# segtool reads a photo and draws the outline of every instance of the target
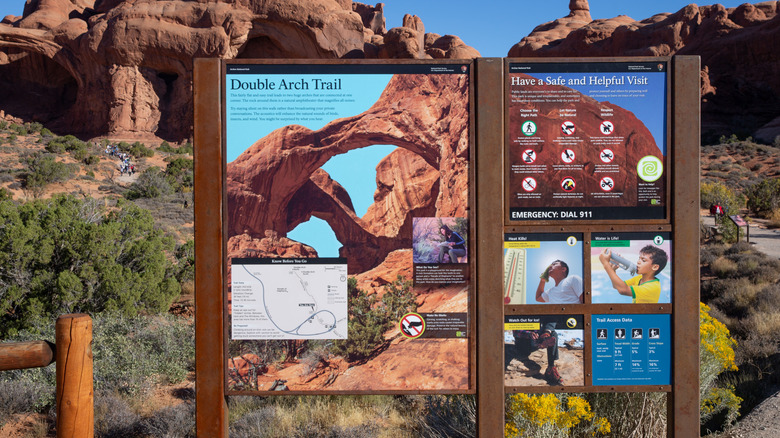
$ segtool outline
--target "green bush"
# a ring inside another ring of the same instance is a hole
[[[154,150],[147,148],[144,144],[139,142],[135,142],[129,150],[129,153],[137,158],[150,157],[154,156]]]
[[[72,196],[56,196],[51,199],[18,204],[11,201],[0,201],[0,223],[5,224],[0,230],[0,276],[0,337],[34,325],[38,321],[63,313],[115,311],[127,316],[145,312],[164,312],[180,292],[180,285],[174,276],[175,268],[170,256],[174,249],[174,241],[155,228],[151,214],[130,203],[120,201],[112,211],[106,212],[101,201],[90,199],[78,199]]]
[[[51,154],[41,154],[37,153],[21,159],[23,163],[27,165],[28,169],[25,179],[25,186],[36,194],[39,194],[46,185],[57,182],[63,182],[72,178],[76,170],[76,166],[56,161],[55,156]]]
[[[350,316],[348,324],[349,338],[344,340],[336,340],[332,348],[333,354],[344,356],[350,362],[368,359],[381,346],[387,342],[384,338],[384,334],[393,324],[398,322],[404,313],[415,311],[417,306],[410,282],[399,276],[394,282],[387,286],[381,301],[377,299],[376,294],[369,295],[357,287],[357,281],[354,277],[348,278],[348,289]]]
[[[84,159],[84,163],[87,165],[94,165],[99,163],[100,161],[100,157],[96,155],[89,155]]]
[[[194,165],[193,160],[178,157],[168,163],[165,173],[170,184],[178,192],[182,192],[192,188],[194,184]]]
[[[747,198],[747,206],[754,214],[765,216],[769,214],[780,207],[780,178],[772,178],[770,179],[765,179],[757,184],[753,185],[747,189],[745,194]]]
[[[132,183],[125,196],[129,199],[148,198],[157,198],[168,194],[173,193],[173,189],[168,181],[165,174],[156,167],[150,167],[142,172],[139,176],[136,182]]]

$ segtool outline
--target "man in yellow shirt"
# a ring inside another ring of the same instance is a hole
[[[614,288],[622,295],[631,296],[634,303],[655,303],[659,301],[661,289],[660,282],[655,276],[666,266],[669,257],[665,251],[652,245],[647,245],[641,249],[637,263],[637,275],[625,281],[619,278],[616,272],[617,265],[610,263],[611,249],[606,248],[599,255],[599,259],[610,279]]]

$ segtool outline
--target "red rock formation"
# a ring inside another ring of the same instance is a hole
[[[755,4],[744,4],[736,8],[726,8],[719,4],[701,7],[691,4],[674,13],[661,13],[641,21],[624,16],[607,19],[591,20],[586,0],[571,0],[569,16],[539,26],[530,34],[509,50],[509,57],[632,56],[668,56],[676,54],[701,56],[703,70],[702,133],[705,141],[734,133],[742,137],[752,135],[771,142],[780,132],[780,108],[776,103],[780,95],[780,56],[775,48],[780,46],[780,2],[772,1]]]
[[[411,247],[411,219],[414,215],[467,217],[468,187],[468,79],[461,75],[396,75],[391,80],[377,102],[367,111],[359,115],[335,120],[315,132],[295,124],[276,130],[258,141],[227,166],[228,235],[263,236],[269,230],[283,236],[312,215],[327,221],[342,244],[341,256],[349,258],[350,273],[362,272],[380,264],[392,250]],[[378,165],[376,200],[363,219],[357,217],[348,198],[320,167],[332,156],[376,144],[390,144],[405,149],[391,154]]]
[[[0,25],[0,101],[7,112],[29,119],[42,121],[55,130],[87,136],[108,135],[126,138],[147,139],[157,137],[178,140],[190,137],[192,129],[192,59],[197,57],[234,58],[426,58],[424,27],[418,17],[406,16],[403,27],[386,31],[382,4],[373,7],[344,0],[235,0],[218,2],[202,0],[34,0],[26,4],[23,17],[6,17]],[[432,39],[429,45],[437,45],[436,57],[477,57],[479,52],[452,38]]]

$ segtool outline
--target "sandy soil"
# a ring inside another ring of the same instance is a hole
[[[510,386],[549,386],[543,375],[547,368],[547,354],[546,349],[540,349],[530,354],[527,359],[519,357],[507,357],[504,375],[505,385]],[[559,346],[559,358],[555,363],[562,378],[565,386],[584,386],[584,363],[582,350],[570,350]]]

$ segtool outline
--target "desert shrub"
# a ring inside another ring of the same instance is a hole
[[[722,206],[727,214],[736,214],[739,208],[742,204],[742,201],[734,191],[722,183],[717,182],[715,183],[702,183],[700,190],[700,204],[701,208],[709,208],[711,205],[718,204]]]
[[[348,325],[349,339],[334,341],[332,349],[333,354],[344,356],[350,362],[367,359],[381,346],[386,343],[384,333],[406,313],[415,311],[417,307],[411,287],[411,283],[399,275],[395,281],[386,287],[381,301],[377,299],[376,294],[369,295],[357,286],[357,280],[353,277],[348,278],[348,295],[350,314]]]
[[[0,120],[0,130],[4,130],[8,129],[9,124],[8,123],[6,120]]]
[[[766,216],[780,207],[780,178],[769,178],[762,181],[757,184],[751,186],[746,190],[745,195],[747,198],[747,207],[754,213],[762,216]]]
[[[168,164],[165,172],[170,184],[179,192],[192,188],[194,184],[194,165],[193,160],[182,158],[176,158],[171,161]]]
[[[738,416],[741,399],[734,392],[733,386],[719,384],[717,377],[725,371],[737,371],[734,349],[736,342],[730,335],[729,331],[724,324],[709,315],[709,307],[700,302],[700,406],[701,423],[717,427],[732,424]],[[720,412],[723,412],[723,417],[719,424],[712,424],[711,420]]]
[[[236,438],[252,438],[266,435],[266,431],[273,429],[275,425],[275,409],[270,406],[264,406],[256,410],[252,411],[242,416],[231,425],[229,431],[230,436]],[[230,399],[233,400],[235,396]]]
[[[150,157],[154,156],[154,150],[147,148],[144,144],[139,142],[135,142],[130,148],[128,152],[137,158]]]
[[[95,384],[96,390],[132,396],[145,393],[155,385],[162,384],[176,383],[184,380],[188,372],[194,368],[194,329],[191,323],[182,319],[166,315],[134,317],[128,318],[113,314],[95,315],[93,351],[95,359]]]
[[[148,198],[155,198],[172,193],[173,189],[162,171],[158,168],[153,166],[143,171],[139,176],[136,182],[132,183],[125,196],[129,199]]]
[[[49,129],[44,127],[40,131],[41,136],[46,137],[50,137],[54,135]]]
[[[597,417],[586,399],[578,395],[572,394],[540,394],[536,395],[520,394],[512,394],[507,397],[506,409],[505,437],[568,437],[572,435],[605,436],[611,432],[610,422],[604,417]]]
[[[721,257],[713,261],[710,265],[712,272],[720,278],[728,278],[736,276],[739,273],[737,263],[725,257]]]
[[[36,196],[42,193],[44,187],[51,183],[68,181],[72,177],[76,170],[76,166],[56,161],[55,156],[50,154],[40,154],[36,153],[21,159],[28,169],[25,178],[25,187],[33,192]]]
[[[162,152],[171,153],[175,153],[176,151],[167,141],[163,141],[158,147],[157,150]]]
[[[54,395],[55,389],[53,383],[49,384],[46,382],[32,379],[28,377],[9,377],[8,374],[15,373],[11,371],[6,371],[0,378],[0,429],[4,425],[7,420],[12,414],[19,413],[42,412],[51,408],[54,404]]]
[[[195,405],[187,402],[173,406],[163,408],[141,422],[141,426],[145,435],[154,437],[165,438],[183,438],[196,437],[195,430]]]
[[[86,165],[94,165],[99,163],[100,161],[100,157],[96,155],[89,155],[83,160]]]
[[[194,151],[193,145],[191,141],[187,141],[185,144],[178,148],[177,153],[193,155],[193,151]]]
[[[101,201],[59,195],[50,199],[18,204],[8,200],[0,202],[0,221],[4,226],[0,231],[0,277],[0,337],[30,326],[38,320],[65,313],[116,311],[128,316],[143,312],[161,312],[167,310],[180,291],[169,256],[174,248],[174,242],[155,229],[153,219],[149,213],[129,203],[119,202],[114,210],[107,213]]]
[[[716,295],[712,298],[708,304],[712,305],[731,318],[744,318],[754,306],[754,301],[760,289],[760,286],[755,285],[747,278],[743,278],[723,280]]]
[[[421,437],[428,438],[459,437],[463,438],[476,436],[476,400],[474,396],[468,395],[433,395],[424,397],[420,407],[414,398],[408,397],[399,401],[404,403],[403,407],[410,410],[408,415],[416,417],[414,426]],[[417,412],[422,411],[423,415],[419,417]]]
[[[24,136],[28,135],[28,131],[27,129],[24,125],[16,124],[12,124],[11,126],[11,130],[15,132],[16,134]]]
[[[141,429],[140,422],[141,418],[137,413],[133,411],[128,402],[122,397],[116,394],[109,393],[107,394],[96,394],[94,401],[94,420],[95,436],[99,438],[116,438],[133,437],[138,435]]]

